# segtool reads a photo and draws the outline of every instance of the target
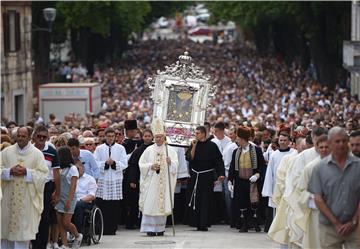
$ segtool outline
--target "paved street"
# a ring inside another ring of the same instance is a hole
[[[138,231],[120,230],[119,229],[116,236],[103,236],[99,245],[84,246],[84,248],[94,249],[99,248],[150,248],[167,248],[172,249],[189,248],[193,249],[198,248],[215,248],[219,249],[236,248],[278,248],[278,245],[270,241],[267,237],[265,233],[258,233],[252,232],[244,233],[240,233],[236,230],[230,228],[229,226],[221,225],[212,226],[208,232],[201,232],[197,231],[193,228],[183,225],[176,225],[176,237],[172,237],[172,231],[171,227],[167,227],[166,232],[164,237],[148,237]]]

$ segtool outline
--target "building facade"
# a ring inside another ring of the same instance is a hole
[[[7,121],[12,120],[18,123],[19,125],[24,124],[33,117],[33,88],[31,46],[31,19],[32,17],[31,2],[21,1],[1,1],[2,22],[1,35],[1,115],[2,121]]]
[[[350,72],[351,76],[351,95],[357,95],[360,99],[360,1],[352,1],[352,5],[351,14],[352,14],[351,21],[351,41],[344,41],[343,50],[343,57],[344,67]]]

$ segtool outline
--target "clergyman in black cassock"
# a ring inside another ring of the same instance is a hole
[[[211,225],[212,217],[212,213],[210,208],[213,195],[214,182],[218,180],[222,182],[225,174],[224,165],[221,152],[219,150],[216,144],[206,139],[206,131],[204,126],[200,126],[196,128],[195,134],[196,138],[186,153],[186,158],[189,162],[190,180],[188,187],[188,193],[187,202],[188,206],[187,211],[187,223],[191,226],[197,227],[197,230],[206,232]]]
[[[132,190],[132,194],[131,198],[134,202],[132,203],[133,205],[134,210],[130,213],[131,217],[127,217],[131,219],[131,223],[134,224],[134,223],[138,226],[140,226],[140,220],[138,215],[139,209],[138,205],[139,197],[139,183],[140,177],[139,160],[141,156],[147,147],[153,144],[152,139],[153,141],[153,135],[151,130],[144,130],[143,135],[143,139],[144,143],[139,147],[132,153],[128,162],[128,167],[127,169],[129,185]]]
[[[127,229],[136,229],[137,222],[138,218],[138,196],[137,198],[139,192],[137,190],[130,187],[129,174],[127,169],[124,172],[123,188],[124,198],[122,204],[123,209],[122,218],[125,223]],[[124,146],[129,159],[135,149],[139,147],[143,142],[143,140],[136,140],[134,139],[137,133],[137,120],[125,120],[124,124],[126,137],[124,140],[122,145]]]

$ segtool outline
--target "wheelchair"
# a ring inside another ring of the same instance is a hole
[[[94,244],[98,244],[103,234],[103,216],[101,210],[95,205],[94,205],[91,210],[85,210],[84,216],[83,227],[82,232],[83,230],[83,243],[89,246],[91,245],[91,240]]]

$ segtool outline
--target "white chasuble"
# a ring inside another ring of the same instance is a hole
[[[286,178],[289,174],[291,172],[292,166],[297,155],[297,151],[291,154],[284,157],[281,162],[277,171],[277,178],[273,198],[274,203],[277,205],[277,210],[273,221],[270,227],[268,232],[268,236],[274,241],[278,243],[287,245],[289,241],[289,229],[286,223],[287,222],[286,211],[288,209],[287,204],[284,200],[285,186],[285,182]]]
[[[178,156],[175,150],[171,147],[167,145],[158,146],[156,143],[147,148],[141,156],[139,161],[140,175],[140,187],[139,208],[143,215],[154,216],[167,216],[171,214],[171,200],[174,204],[174,191],[177,179],[178,163]],[[160,172],[158,173],[150,168],[151,166],[156,163],[160,165]],[[170,157],[171,163],[170,167],[166,164],[166,156]],[[168,177],[168,169],[170,174],[170,179]],[[171,184],[169,186],[169,179]]]
[[[316,207],[314,199],[314,195],[307,190],[308,186],[313,170],[320,161],[320,157],[314,160],[305,166],[304,170],[300,177],[297,187],[297,190],[300,195],[299,201],[299,205],[302,210],[303,215],[297,218],[294,222],[304,231],[302,242],[302,246],[304,249],[319,248],[321,247],[320,241],[319,224],[319,211]]]
[[[301,241],[303,236],[303,232],[300,227],[294,222],[304,215],[299,205],[300,194],[298,191],[297,186],[301,175],[306,165],[315,159],[320,157],[319,156],[314,147],[303,151],[297,155],[293,166],[289,176],[287,177],[286,182],[286,187],[285,192],[284,199],[287,203],[288,207],[287,216],[288,219],[287,224],[289,228],[290,238],[290,243],[295,243],[299,244],[299,241]]]
[[[43,208],[43,194],[45,183],[48,173],[48,168],[45,162],[44,157],[42,152],[29,143],[22,151],[17,144],[10,146],[1,152],[1,175],[2,179],[1,184],[2,191],[1,210],[1,239],[13,241],[26,241],[34,239],[37,232]],[[27,176],[10,176],[10,169],[17,164],[21,165],[27,169]]]

